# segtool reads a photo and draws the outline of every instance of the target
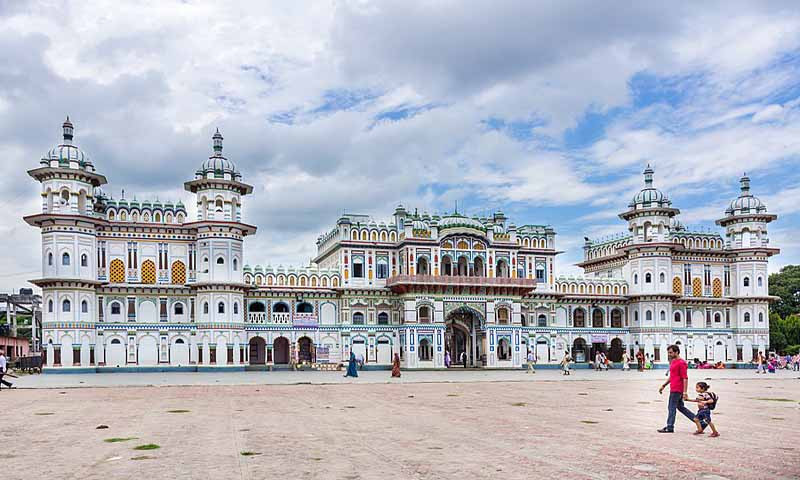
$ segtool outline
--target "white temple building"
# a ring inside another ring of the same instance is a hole
[[[223,152],[222,134],[214,133],[212,154],[184,185],[197,202],[197,219],[191,220],[183,203],[108,198],[100,188],[108,181],[73,141],[73,126],[69,119],[63,124],[63,142],[45,154],[30,176],[41,183],[42,212],[25,217],[27,223],[42,230],[42,275],[31,282],[42,288],[44,371],[255,369],[302,363],[314,366],[346,360],[352,351],[364,357],[367,367],[388,368],[396,352],[405,368],[444,368],[446,351],[457,365],[464,352],[468,367],[521,368],[530,349],[535,352],[539,365],[558,363],[567,351],[579,363],[588,362],[599,349],[618,362],[624,352],[643,351],[658,364],[666,364],[666,346],[678,343],[685,357],[729,364],[745,363],[769,346],[768,260],[780,251],[769,245],[767,225],[777,218],[750,190],[749,177],[741,178],[741,192],[717,222],[721,233],[690,232],[679,221],[680,212],[654,184],[652,168],[644,169],[644,186],[619,216],[626,224],[623,233],[606,240],[585,240],[581,277],[559,276],[555,268],[558,236],[551,225],[515,224],[501,212],[481,218],[459,214],[429,215],[399,207],[382,219],[346,213],[317,239],[317,255],[308,267],[245,265],[245,240],[257,230],[242,218],[241,202],[254,191]]]

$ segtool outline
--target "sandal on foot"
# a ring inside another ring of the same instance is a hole
[[[718,437],[721,435],[717,432],[715,432],[711,434],[710,437]]]

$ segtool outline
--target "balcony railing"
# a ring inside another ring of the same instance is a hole
[[[291,324],[291,313],[287,312],[273,312],[271,315],[272,323],[277,324]]]
[[[387,286],[401,285],[405,284],[414,285],[443,285],[485,286],[498,287],[506,286],[511,287],[530,287],[532,288],[536,286],[536,280],[523,278],[493,277],[463,276],[431,275],[397,275],[387,279]]]
[[[267,322],[267,313],[263,312],[249,312],[247,318],[249,323],[259,324],[263,324]]]

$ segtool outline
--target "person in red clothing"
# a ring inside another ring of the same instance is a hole
[[[684,400],[688,400],[688,368],[687,364],[680,356],[680,351],[678,346],[674,345],[670,345],[667,350],[668,356],[670,363],[668,380],[659,388],[659,394],[663,393],[664,388],[669,384],[670,390],[668,405],[668,412],[667,425],[663,428],[658,430],[659,433],[673,433],[676,414],[676,409],[682,413],[690,420],[694,422],[698,430],[702,430],[702,427],[692,411],[687,408],[684,404]]]

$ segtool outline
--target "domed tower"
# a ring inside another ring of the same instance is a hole
[[[64,140],[41,157],[40,167],[27,171],[30,176],[41,183],[42,213],[24,217],[27,223],[42,230],[42,276],[31,282],[42,288],[43,304],[43,344],[48,352],[47,365],[51,366],[56,363],[66,366],[78,365],[89,366],[91,356],[89,343],[94,344],[94,322],[98,315],[94,288],[98,283],[96,232],[98,225],[105,221],[94,210],[94,191],[106,183],[106,178],[98,174],[88,156],[73,143],[74,128],[68,117],[62,126]],[[60,330],[66,325],[70,325],[70,330]]]
[[[664,242],[668,241],[672,218],[678,214],[679,210],[671,207],[671,202],[665,194],[653,186],[653,177],[654,171],[649,164],[643,172],[645,185],[633,198],[629,205],[629,210],[619,215],[621,219],[628,221],[629,229],[633,238],[631,243]]]
[[[741,191],[739,196],[731,202],[723,217],[715,222],[726,230],[726,249],[735,254],[734,261],[731,267],[731,296],[768,296],[768,278],[767,263],[770,256],[779,253],[778,249],[769,247],[767,224],[777,219],[777,215],[768,213],[766,205],[750,192],[750,178],[745,174],[740,180]],[[753,317],[759,317],[756,313]]]
[[[213,136],[213,153],[195,173],[195,179],[184,183],[185,189],[195,194],[197,199],[198,220],[195,224],[197,229],[196,258],[196,283],[200,322],[238,322],[244,320],[243,242],[244,238],[255,233],[256,227],[241,222],[241,197],[251,193],[254,187],[242,182],[242,177],[233,163],[223,155],[223,138],[218,129]]]

